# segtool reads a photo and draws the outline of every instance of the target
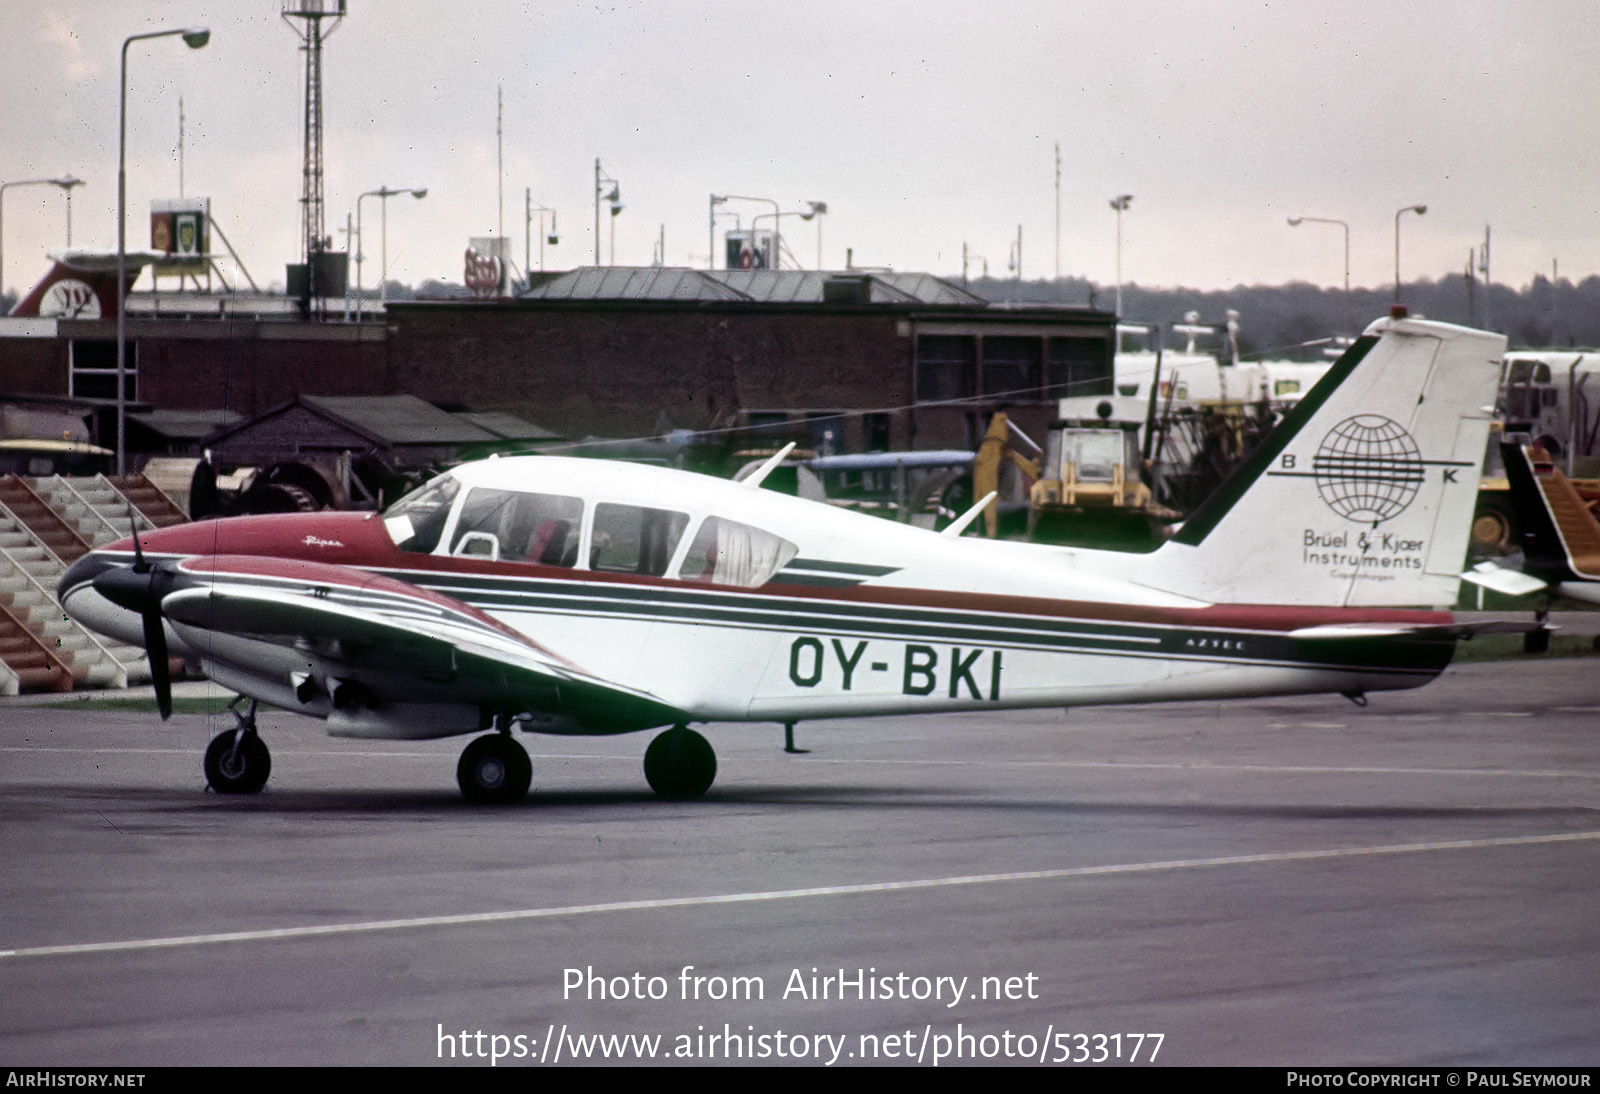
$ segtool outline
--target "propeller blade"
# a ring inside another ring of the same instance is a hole
[[[164,721],[172,714],[172,700],[169,659],[161,611],[158,599],[148,610],[142,613],[144,643],[150,667],[159,713]]]

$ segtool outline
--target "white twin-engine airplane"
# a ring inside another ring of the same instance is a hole
[[[239,696],[236,725],[213,740],[203,766],[213,789],[253,793],[266,783],[271,759],[255,728],[256,702],[324,719],[331,735],[416,740],[485,731],[464,749],[457,778],[469,800],[514,801],[528,791],[532,765],[511,730],[604,735],[668,726],[645,751],[645,778],[664,797],[698,797],[715,779],[715,753],[689,723],[756,721],[1198,699],[1327,692],[1361,701],[1368,691],[1416,687],[1438,675],[1471,628],[1451,621],[1504,347],[1500,336],[1434,322],[1394,318],[1377,321],[1229,481],[1155,552],[1135,555],[944,535],[702,475],[629,464],[543,456],[492,459],[455,468],[381,512],[242,517],[141,533],[81,558],[62,579],[58,597],[73,619],[149,650],[163,717],[171,711],[166,659],[176,656]]]

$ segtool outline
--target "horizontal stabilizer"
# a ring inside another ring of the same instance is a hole
[[[1464,580],[1493,591],[1513,596],[1522,596],[1541,591],[1548,587],[1547,583],[1529,574],[1499,566],[1491,562],[1485,562],[1462,574]]]

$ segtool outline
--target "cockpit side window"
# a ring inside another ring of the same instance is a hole
[[[684,513],[632,505],[601,503],[595,509],[590,550],[589,568],[597,571],[658,576],[665,574],[688,522],[688,516]]]
[[[460,489],[460,481],[453,475],[443,475],[402,497],[386,510],[383,517],[385,528],[396,546],[408,552],[431,553],[437,546],[456,496]]]
[[[570,567],[576,564],[583,504],[580,498],[478,487],[469,491],[452,534],[451,553],[463,556],[538,563],[544,565]]]
[[[713,516],[704,521],[687,552],[679,573],[681,579],[748,588],[754,588],[764,584],[798,553],[796,545],[776,535],[748,525]]]

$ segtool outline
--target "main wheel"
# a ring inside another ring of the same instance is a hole
[[[681,726],[663,732],[653,739],[644,756],[644,773],[651,788],[662,798],[683,799],[700,797],[709,789],[715,778],[717,765],[714,749],[701,734]]]
[[[258,735],[252,731],[241,733],[235,730],[228,730],[217,735],[209,745],[204,758],[204,769],[209,786],[218,793],[237,794],[249,794],[259,792],[269,779],[271,765],[270,752]]]
[[[523,747],[504,733],[492,733],[474,739],[463,752],[457,767],[458,783],[463,794],[469,801],[481,803],[506,803],[518,801],[525,796],[531,784],[531,762]]]

